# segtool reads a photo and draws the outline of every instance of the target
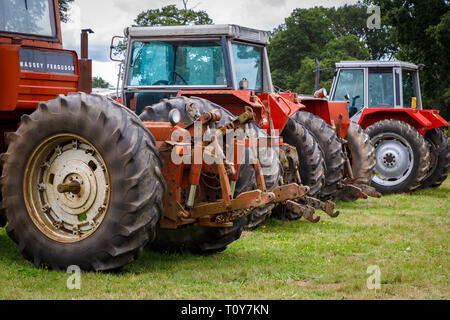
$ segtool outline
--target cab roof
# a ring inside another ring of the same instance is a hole
[[[232,24],[223,24],[219,25],[200,25],[178,26],[168,26],[146,27],[129,27],[125,29],[125,36],[133,38],[162,37],[171,37],[176,36],[180,37],[197,36],[225,36],[229,38],[239,40],[266,45],[269,44],[269,32],[245,27]]]
[[[363,61],[359,60],[356,60],[354,61],[343,61],[336,63],[336,68],[355,68],[378,67],[393,67],[409,69],[418,70],[419,68],[418,66],[412,63],[401,61],[390,61],[368,60]]]

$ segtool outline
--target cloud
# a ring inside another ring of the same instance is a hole
[[[94,59],[92,69],[92,73],[93,77],[100,77],[107,81],[109,84],[115,87],[117,86],[118,75],[119,69],[119,63],[110,61],[95,61]]]

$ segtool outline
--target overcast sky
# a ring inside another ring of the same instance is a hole
[[[160,8],[167,5],[174,4],[181,8],[183,0],[74,0],[70,14],[70,22],[62,24],[63,43],[65,49],[75,49],[79,54],[80,32],[82,28],[91,28],[95,33],[89,36],[89,54],[93,62],[93,76],[100,76],[111,84],[115,86],[117,82],[118,65],[109,60],[109,47],[112,36],[117,35],[123,35],[124,28],[133,24],[137,15],[144,10]],[[187,7],[195,7],[195,10],[202,10],[206,11],[215,24],[236,24],[263,30],[271,30],[283,22],[295,8],[307,8],[317,6],[323,6],[330,7],[356,3],[356,0],[255,0],[251,1],[243,0],[190,0]]]

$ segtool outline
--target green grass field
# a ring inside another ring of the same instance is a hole
[[[252,232],[246,232],[223,253],[207,257],[184,255],[162,255],[148,251],[137,261],[128,266],[123,273],[81,273],[81,290],[69,290],[66,286],[68,273],[36,269],[18,254],[16,245],[8,238],[4,230],[0,230],[0,299],[450,299],[450,279],[449,275],[450,179],[441,188],[422,190],[412,194],[386,196],[381,199],[360,200],[354,203],[337,203],[342,215],[334,219],[320,213],[322,220],[314,225],[303,220],[291,222],[271,220],[264,226]],[[366,272],[369,265],[378,265],[381,271],[381,290],[367,290],[366,281],[369,276]]]

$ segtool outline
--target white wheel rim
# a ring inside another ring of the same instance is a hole
[[[403,137],[395,133],[388,132],[380,134],[371,139],[371,140],[375,147],[376,162],[375,171],[376,173],[373,180],[377,184],[389,187],[395,186],[402,183],[409,177],[414,165],[414,156],[412,148],[408,141]]]

